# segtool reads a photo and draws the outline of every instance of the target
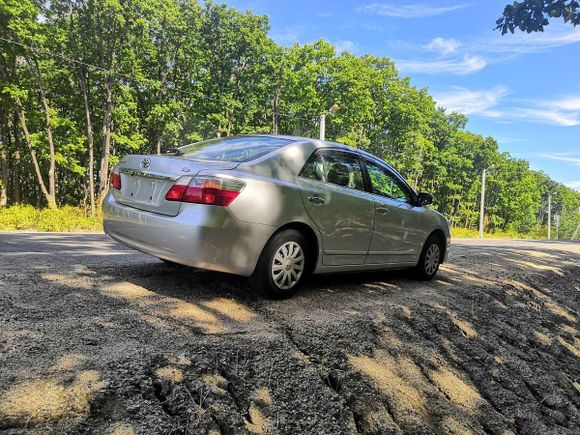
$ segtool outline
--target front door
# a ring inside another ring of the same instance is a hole
[[[420,227],[419,208],[412,205],[409,191],[388,168],[370,160],[365,160],[366,166],[370,181],[372,194],[375,204],[375,223],[366,264],[411,264],[415,262],[418,256],[424,240],[424,234]]]
[[[333,150],[318,150],[312,155],[298,178],[305,207],[309,215],[318,228],[322,237],[324,265],[357,265],[364,264],[372,234],[375,209],[374,202],[364,190],[363,173],[359,156],[352,152]]]

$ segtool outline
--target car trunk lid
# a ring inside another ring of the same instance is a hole
[[[181,202],[167,201],[164,197],[173,184],[182,176],[194,176],[202,170],[225,170],[234,169],[239,163],[235,162],[215,161],[198,161],[176,156],[138,155],[131,155],[123,158],[117,167],[121,178],[121,190],[113,189],[113,194],[116,201],[124,205],[142,210],[175,217],[179,212]]]

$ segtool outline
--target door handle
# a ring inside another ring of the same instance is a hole
[[[381,206],[380,206],[376,208],[376,210],[377,212],[382,215],[385,215],[391,212],[390,211],[388,208]]]
[[[325,203],[325,199],[319,196],[311,196],[307,197],[308,200],[316,205],[321,205]]]

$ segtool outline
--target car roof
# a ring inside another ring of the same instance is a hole
[[[344,144],[336,142],[320,140],[315,138],[311,138],[298,136],[286,135],[259,134],[250,134],[248,135],[239,135],[239,137],[267,137],[280,138],[289,140],[293,142],[298,142],[311,143],[315,145],[315,147],[320,148],[326,147],[339,148],[347,149],[353,151],[361,152],[362,150],[354,148]]]
[[[310,144],[317,148],[332,148],[345,149],[357,153],[366,158],[381,162],[397,174],[397,178],[404,182],[411,191],[416,193],[409,183],[388,163],[379,157],[369,152],[340,143],[329,141],[324,141],[319,139],[296,136],[286,135],[258,134],[254,134],[250,135],[241,135],[239,136],[257,137],[255,136],[281,138],[286,139],[295,143],[301,143]]]
[[[358,148],[352,147],[342,143],[298,136],[286,135],[260,134],[248,134],[246,135],[237,135],[234,137],[267,137],[287,139],[293,143],[308,143],[314,145],[315,148],[336,148],[343,149],[358,153],[365,157],[383,162],[383,163],[392,168],[392,166],[379,157],[367,151]]]

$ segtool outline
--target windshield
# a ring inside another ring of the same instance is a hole
[[[292,140],[277,137],[259,136],[250,136],[246,137],[229,137],[213,139],[195,143],[179,148],[179,154],[192,159],[203,160],[238,162],[243,162],[256,159],[288,144],[292,142]]]

